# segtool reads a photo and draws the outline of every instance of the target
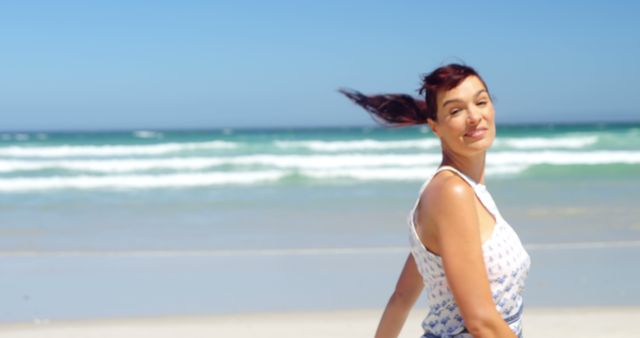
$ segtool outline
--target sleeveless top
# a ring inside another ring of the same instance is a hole
[[[464,321],[456,304],[445,275],[441,257],[428,250],[421,241],[416,231],[415,224],[415,212],[419,202],[420,196],[432,177],[442,170],[452,170],[470,184],[479,200],[496,219],[496,223],[489,239],[482,243],[482,249],[493,298],[496,308],[517,336],[522,337],[522,321],[523,299],[522,295],[530,266],[530,258],[513,228],[502,217],[492,197],[483,184],[476,183],[470,178],[453,167],[447,166],[442,166],[422,186],[416,202],[409,215],[411,252],[422,277],[428,297],[429,313],[421,324],[425,332],[423,338],[471,337],[464,325]]]

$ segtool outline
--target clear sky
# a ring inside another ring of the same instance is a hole
[[[565,121],[574,122],[640,120],[640,38],[639,1],[515,1],[493,2],[463,1],[168,1],[27,1],[0,1],[0,130],[155,129],[375,125],[367,113],[340,96],[335,89],[344,85],[367,93],[400,92],[415,94],[422,74],[449,62],[463,62],[476,68],[484,78],[496,99],[497,123]]]

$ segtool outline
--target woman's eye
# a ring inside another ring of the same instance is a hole
[[[455,109],[450,112],[452,116],[453,115],[454,115],[460,111],[460,109]]]
[[[486,105],[487,102],[486,101],[482,101],[477,104],[479,105]]]

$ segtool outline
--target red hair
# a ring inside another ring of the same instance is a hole
[[[488,91],[486,84],[479,74],[472,67],[458,64],[450,64],[438,68],[423,77],[421,86],[418,90],[419,94],[425,96],[424,100],[414,98],[406,94],[383,94],[367,96],[357,91],[349,89],[339,89],[340,92],[369,112],[376,122],[388,127],[398,127],[423,124],[427,124],[427,119],[437,120],[437,96],[439,92],[453,89],[469,76],[477,76]]]

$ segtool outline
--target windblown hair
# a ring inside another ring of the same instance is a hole
[[[455,88],[468,76],[475,76],[479,78],[488,92],[486,84],[479,74],[472,67],[458,64],[450,64],[436,69],[422,78],[422,86],[417,90],[420,95],[424,95],[425,99],[418,99],[406,94],[391,94],[365,95],[355,90],[342,88],[340,92],[369,112],[375,121],[387,127],[399,127],[426,124],[428,119],[437,120],[437,93]]]

